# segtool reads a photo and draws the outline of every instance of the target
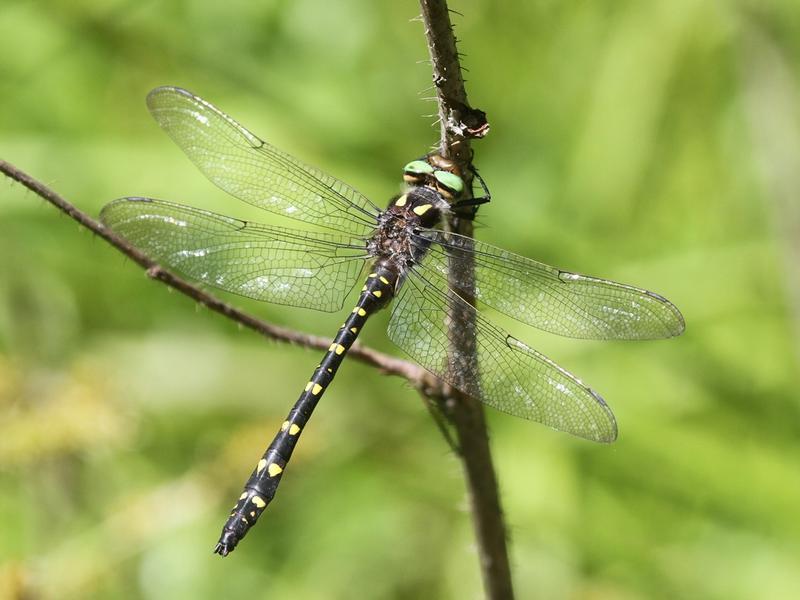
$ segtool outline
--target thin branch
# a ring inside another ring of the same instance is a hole
[[[0,171],[11,179],[18,182],[100,237],[147,271],[148,276],[163,283],[193,299],[204,306],[269,339],[307,348],[326,350],[330,347],[330,339],[286,328],[266,322],[236,308],[166,270],[102,224],[77,208],[56,192],[8,162],[0,159]],[[435,389],[437,380],[417,365],[385,354],[358,343],[349,349],[349,356],[380,369],[384,373],[403,377],[418,389]]]
[[[513,598],[513,592],[506,540],[506,533],[483,409],[479,402],[452,389],[447,389],[439,399],[456,432],[459,453],[467,482],[486,596],[495,600]],[[420,0],[439,106],[440,136],[440,154],[455,161],[463,175],[471,173],[470,137],[482,137],[489,129],[483,112],[469,108],[452,26],[446,0]],[[476,343],[473,334],[475,328],[467,325],[475,315],[462,311],[451,316],[449,336],[453,341],[450,349],[453,363],[470,365],[471,374],[478,373]],[[471,220],[452,218],[449,226],[456,232],[471,238],[473,231]],[[466,281],[474,282],[474,266],[470,264],[449,275],[461,281],[460,290],[471,287],[462,285]]]

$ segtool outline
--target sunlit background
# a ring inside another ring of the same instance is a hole
[[[688,323],[684,337],[665,341],[601,343],[562,339],[506,321],[502,324],[601,391],[616,412],[621,436],[613,446],[595,445],[489,410],[492,444],[509,530],[515,584],[520,598],[796,598],[800,592],[800,396],[797,392],[800,319],[800,8],[796,1],[635,0],[502,2],[452,1],[471,102],[488,112],[492,132],[475,146],[475,160],[494,197],[481,211],[476,237],[552,264],[653,289],[679,305]],[[0,181],[0,598],[480,598],[482,591],[461,469],[414,391],[402,381],[348,360],[308,426],[273,505],[233,555],[223,560],[210,552],[241,485],[315,367],[319,353],[267,342],[146,278],[139,268],[22,187]],[[145,93],[159,84],[181,85],[210,100],[272,143],[354,185],[381,205],[398,190],[402,165],[427,151],[437,138],[426,48],[416,2],[235,0],[207,2],[5,0],[0,9],[0,155],[51,186],[93,216],[115,196],[149,195],[252,218],[256,211],[219,191],[201,175],[153,122],[144,105]],[[266,305],[228,296],[234,303],[274,323],[333,336],[342,316]],[[388,314],[379,314],[363,334],[367,344],[400,355],[384,335]]]

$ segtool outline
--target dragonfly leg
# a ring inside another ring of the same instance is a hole
[[[451,209],[462,219],[473,220],[476,216],[478,207],[491,201],[491,194],[484,180],[480,175],[474,166],[470,164],[469,168],[474,178],[478,179],[483,192],[483,196],[458,200],[451,205]]]
[[[483,191],[483,196],[477,199],[473,198],[472,200],[478,200],[477,204],[482,204],[490,202],[491,198],[491,194],[485,182],[474,165],[470,164],[469,168],[475,178],[477,178],[480,184]]]

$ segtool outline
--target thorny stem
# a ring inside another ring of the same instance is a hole
[[[496,600],[513,598],[513,592],[506,539],[506,533],[499,496],[496,476],[492,462],[485,419],[482,407],[476,399],[466,396],[449,387],[439,399],[456,432],[459,456],[464,470],[469,494],[485,591],[488,598]],[[468,174],[472,156],[468,137],[464,137],[464,129],[458,126],[458,115],[468,104],[448,8],[445,0],[420,0],[437,96],[441,131],[439,154],[456,161],[462,173]],[[479,376],[473,324],[469,327],[474,315],[464,312],[450,317],[451,362],[469,365],[468,371],[475,376]],[[466,236],[472,237],[472,221],[455,218],[450,224],[452,230]],[[461,281],[474,281],[474,267],[469,265],[466,272],[450,273]]]

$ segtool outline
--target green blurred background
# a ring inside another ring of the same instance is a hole
[[[475,146],[475,159],[495,198],[481,212],[476,237],[555,265],[635,284],[665,294],[684,312],[688,331],[678,340],[639,343],[570,341],[506,322],[516,334],[582,377],[610,401],[620,424],[620,439],[603,447],[489,410],[488,419],[509,529],[515,583],[520,598],[800,598],[800,396],[797,391],[800,318],[800,8],[795,0],[635,0],[499,2],[452,1],[471,101],[488,112],[493,130]],[[133,264],[22,187],[3,180],[0,197],[0,596],[156,598],[481,598],[477,559],[460,469],[414,390],[350,360],[319,407],[269,512],[233,555],[224,561],[210,552],[241,484],[310,374],[319,353],[266,342],[146,278]],[[320,1],[135,2],[128,0],[5,1],[0,8],[0,155],[51,186],[92,215],[115,196],[150,195],[252,218],[253,210],[213,188],[151,120],[143,101],[148,90],[162,84],[182,85],[217,104],[262,137],[349,182],[381,204],[397,191],[401,166],[436,143],[426,48],[416,2]],[[233,299],[234,303],[275,323],[332,336],[341,317]],[[399,354],[384,337],[387,314],[380,314],[363,335],[368,344]]]

